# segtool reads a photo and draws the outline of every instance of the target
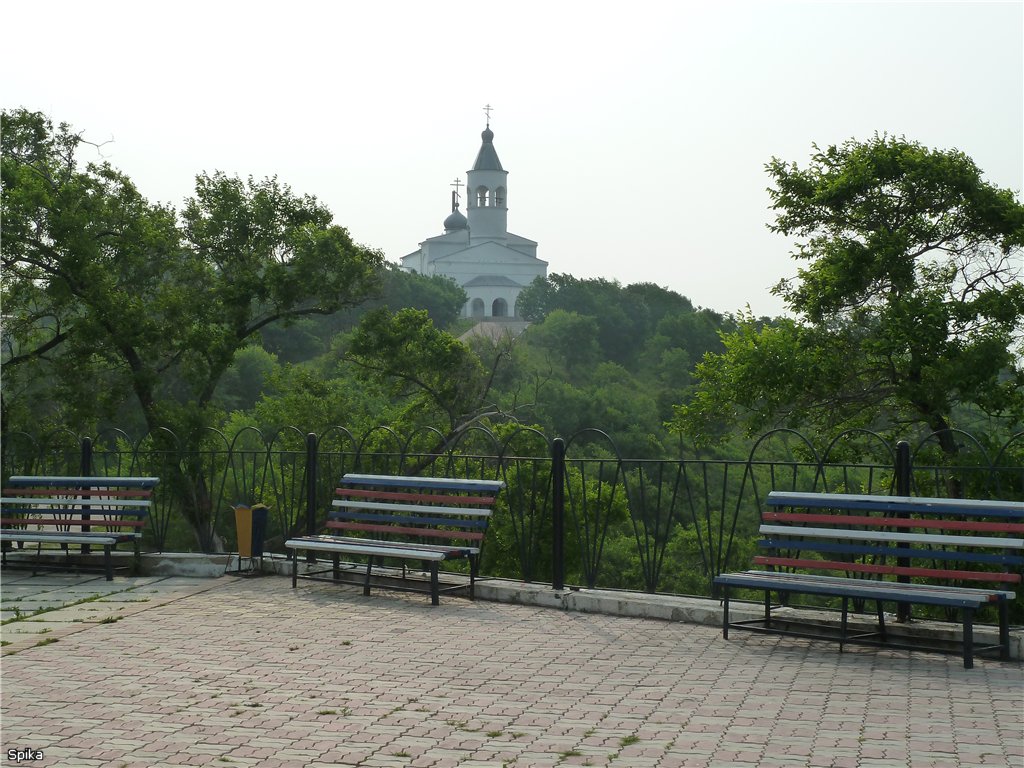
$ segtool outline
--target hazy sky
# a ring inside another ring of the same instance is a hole
[[[765,163],[773,156],[805,164],[815,143],[824,146],[885,131],[938,148],[959,148],[975,159],[990,182],[1021,192],[1024,181],[1024,2],[568,2],[428,2],[424,0],[241,2],[180,0],[175,3],[37,0],[5,4],[0,103],[45,112],[106,146],[101,151],[151,199],[180,206],[202,170],[257,177],[276,175],[296,192],[317,195],[356,239],[396,260],[441,230],[450,205],[450,183],[470,168],[479,147],[485,104],[491,104],[496,149],[509,176],[509,230],[537,241],[551,272],[660,284],[681,292],[699,305],[733,313],[748,304],[759,315],[783,310],[769,287],[796,270],[787,239],[770,233]]]

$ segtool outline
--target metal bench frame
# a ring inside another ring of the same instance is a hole
[[[502,481],[355,474],[351,473],[343,477],[326,524],[328,529],[357,532],[374,538],[329,534],[295,537],[285,542],[285,547],[292,550],[292,588],[296,587],[299,578],[362,586],[364,595],[370,595],[374,561],[401,560],[403,565],[401,583],[388,583],[387,588],[399,591],[427,592],[433,605],[438,605],[440,593],[463,591],[473,600],[484,536],[498,492],[505,486]],[[459,559],[468,559],[470,570],[468,583],[441,584],[439,569],[440,563]],[[333,567],[299,574],[299,551],[329,553]],[[366,557],[365,571],[359,580],[347,578],[341,567],[341,555]],[[406,561],[420,562],[429,576],[425,586],[409,578],[405,566]],[[427,543],[438,539],[449,539],[448,544]]]
[[[937,552],[947,559],[976,558],[975,562],[1019,566],[1024,562],[1024,538],[972,535],[976,532],[1020,531],[1024,513],[1023,503],[948,499],[783,492],[770,492],[767,507],[806,509],[809,514],[765,512],[761,546],[768,550],[797,549],[802,542],[809,550],[899,558],[897,566],[849,563],[851,572],[863,569],[864,577],[807,574],[794,568],[809,567],[813,560],[761,557],[771,570],[721,574],[713,582],[723,588],[723,638],[728,639],[730,628],[776,634],[838,641],[841,650],[849,643],[915,650],[947,650],[943,648],[893,642],[887,635],[882,607],[884,603],[932,605],[959,609],[963,633],[960,645],[964,668],[972,668],[975,653],[997,650],[1001,660],[1009,657],[1008,603],[1016,594],[1006,589],[965,587],[931,582],[909,582],[908,573],[920,577],[946,572],[938,568],[913,568],[904,564],[923,554],[912,545],[946,548]],[[832,596],[841,599],[841,616],[838,633],[824,623],[772,617],[771,593]],[[764,591],[764,615],[759,619],[730,621],[730,587]],[[974,612],[994,602],[999,616],[999,641],[996,645],[974,646]],[[850,600],[876,602],[877,626],[873,631],[851,633],[848,625]],[[975,571],[948,571],[981,581],[1012,583],[1021,581],[1020,573],[990,573]],[[820,522],[824,509],[832,516],[832,527],[810,528],[788,523]],[[877,531],[863,524],[862,513],[882,513],[874,519]],[[822,570],[842,570],[843,563],[821,563]],[[907,532],[914,528],[944,530],[941,534]],[[850,525],[844,529],[841,511],[849,513]],[[775,570],[775,563],[794,564],[786,570]],[[1003,551],[977,555],[975,549]],[[904,579],[900,581],[881,580],[886,575]],[[927,549],[927,557],[936,556],[936,550]]]
[[[58,544],[70,559],[72,545],[80,545],[82,554],[89,554],[92,546],[103,547],[103,571],[107,581],[113,580],[114,571],[112,553],[118,544],[131,542],[134,547],[134,563],[137,570],[141,557],[141,529],[151,509],[150,493],[160,480],[154,477],[32,476],[13,476],[6,482],[0,504],[3,525],[0,529],[0,545],[3,566],[10,567],[7,556],[13,544],[36,544],[36,559],[32,567],[34,572],[44,566],[41,562],[45,544]],[[141,496],[145,498],[123,498],[119,496]],[[91,531],[93,526],[109,530]]]

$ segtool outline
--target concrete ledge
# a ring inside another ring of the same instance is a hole
[[[476,582],[477,599],[571,611],[706,625],[721,627],[722,609],[720,601],[710,598],[575,588],[556,591],[550,585],[484,577]],[[212,555],[188,553],[152,553],[142,555],[142,571],[143,575],[210,577],[236,574],[238,566],[237,555]],[[887,631],[893,638],[904,642],[918,640],[929,644],[958,643],[962,634],[961,626],[948,622],[917,620],[909,624],[897,624],[894,615],[887,624]],[[831,611],[794,608],[780,608],[773,611],[773,620],[782,623],[789,617],[794,621],[813,621],[831,628],[839,627],[839,614]],[[261,574],[291,577],[291,563],[285,555],[272,554],[257,562]],[[763,616],[763,604],[730,600],[730,612],[733,620],[757,619]],[[1024,626],[1010,629],[1010,657],[1018,661],[1024,659]],[[978,625],[973,629],[977,646],[998,643],[998,628],[988,625]],[[386,589],[390,578],[396,583],[401,575],[400,569],[374,568],[376,587]],[[850,631],[874,626],[873,616],[850,615]],[[300,561],[299,574],[330,567],[330,561],[318,561],[312,565]],[[115,566],[130,566],[132,553],[116,552]],[[441,578],[448,583],[467,582],[467,578],[457,574],[446,574]],[[27,566],[35,559],[9,552],[8,560],[24,559]],[[355,572],[363,566],[346,563],[342,566]],[[66,556],[54,555],[50,560],[60,563],[66,562]],[[416,571],[411,571],[412,576],[426,576]]]

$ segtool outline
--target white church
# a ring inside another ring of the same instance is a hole
[[[458,187],[453,194],[452,212],[443,222],[444,234],[424,239],[418,250],[401,258],[401,268],[427,276],[440,275],[450,277],[463,287],[469,297],[461,315],[482,320],[514,320],[519,318],[516,305],[520,292],[538,276],[546,276],[548,263],[536,257],[537,243],[508,231],[508,172],[503,169],[493,143],[494,133],[490,130],[488,118],[487,126],[481,135],[482,143],[473,166],[468,172],[466,216],[459,210]]]

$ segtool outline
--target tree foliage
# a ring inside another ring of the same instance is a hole
[[[238,354],[263,328],[357,304],[378,288],[382,254],[355,244],[345,229],[332,223],[331,213],[312,197],[297,195],[275,179],[245,181],[218,173],[198,175],[194,194],[179,213],[169,207],[149,203],[126,176],[105,162],[81,162],[77,152],[86,143],[65,124],[57,126],[40,113],[19,110],[2,112],[2,296],[5,316],[4,343],[3,429],[8,430],[55,403],[63,426],[88,430],[105,417],[137,413],[149,432],[171,427],[187,450],[194,450],[219,415],[213,401],[218,386]],[[201,485],[185,510],[205,550],[212,544],[210,497]],[[199,466],[185,470],[192,478],[202,477]]]
[[[379,382],[389,387],[391,395],[407,402],[406,418],[413,425],[429,424],[440,414],[447,432],[452,436],[486,415],[495,415],[495,406],[489,399],[494,372],[506,355],[499,353],[488,370],[470,348],[448,333],[435,327],[426,310],[405,309],[392,313],[383,307],[366,314],[351,339],[346,358],[367,371]]]
[[[1011,192],[988,184],[972,160],[959,151],[932,150],[904,139],[876,135],[873,139],[815,151],[806,169],[774,159],[767,165],[776,219],[772,231],[799,238],[794,257],[806,263],[794,279],[781,281],[773,291],[784,298],[794,318],[766,327],[749,316],[725,339],[725,352],[706,356],[696,371],[701,384],[693,402],[677,408],[676,428],[705,436],[718,424],[742,421],[751,432],[781,423],[831,431],[846,427],[918,423],[942,434],[946,452],[957,450],[948,430],[964,405],[1020,423],[1024,412],[1024,381],[1020,353],[1024,299],[1020,262],[1024,235],[1024,208]]]
[[[3,296],[6,314],[18,319],[4,329],[9,348],[4,371],[15,378],[18,365],[41,366],[63,386],[62,397],[86,405],[96,394],[87,373],[98,368],[105,373],[111,407],[123,406],[125,396],[133,396],[149,428],[172,426],[185,433],[210,421],[204,413],[236,353],[262,328],[313,314],[327,314],[362,300],[377,287],[382,259],[380,253],[355,245],[345,229],[333,224],[330,212],[312,197],[297,195],[275,179],[244,181],[217,173],[197,176],[195,196],[186,201],[180,217],[171,208],[147,203],[128,178],[106,163],[80,164],[76,154],[83,140],[66,125],[55,127],[44,115],[19,110],[3,113]]]

